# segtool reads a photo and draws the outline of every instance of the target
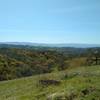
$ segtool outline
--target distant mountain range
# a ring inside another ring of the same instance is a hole
[[[0,44],[14,45],[21,45],[28,46],[26,45],[31,46],[35,46],[48,47],[70,47],[81,48],[85,48],[96,47],[100,47],[100,44],[83,44],[79,43],[81,44],[77,43],[66,43],[62,44],[64,43],[60,44],[53,44],[39,43],[25,42],[0,42]]]

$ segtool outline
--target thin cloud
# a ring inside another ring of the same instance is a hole
[[[97,4],[97,6],[91,5],[87,5],[89,6],[77,6],[65,8],[57,8],[49,10],[49,13],[71,13],[76,12],[89,11],[95,9],[100,9]]]
[[[62,8],[58,9],[60,8],[56,9],[49,10],[50,13],[67,13],[75,11],[80,11],[80,7],[73,7],[69,8]]]

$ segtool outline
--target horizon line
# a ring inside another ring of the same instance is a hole
[[[53,43],[47,42],[49,43],[45,42],[46,43],[42,42],[38,42],[26,41],[0,41],[0,43],[27,43],[40,44],[53,44],[51,45],[56,44],[77,44],[90,45],[100,45],[100,43],[70,43],[72,42],[68,43],[70,42],[66,43],[68,42],[64,43],[66,42],[62,43],[61,42],[57,43]]]

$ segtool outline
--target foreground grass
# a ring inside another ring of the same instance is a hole
[[[82,67],[72,68],[65,71],[53,73],[41,75],[34,76],[26,78],[16,79],[17,80],[6,81],[0,82],[0,100],[100,100],[100,66],[90,66],[88,67]],[[52,79],[61,81],[61,84],[59,85],[54,85],[44,86],[38,82],[41,79]]]

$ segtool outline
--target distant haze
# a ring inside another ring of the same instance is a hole
[[[50,44],[38,43],[24,42],[0,42],[0,44],[4,44],[13,45],[21,45],[34,46],[48,47],[70,47],[81,48],[85,48],[96,47],[100,47],[100,44],[73,44],[75,43],[71,44],[73,43],[67,44],[69,43],[63,44]]]

